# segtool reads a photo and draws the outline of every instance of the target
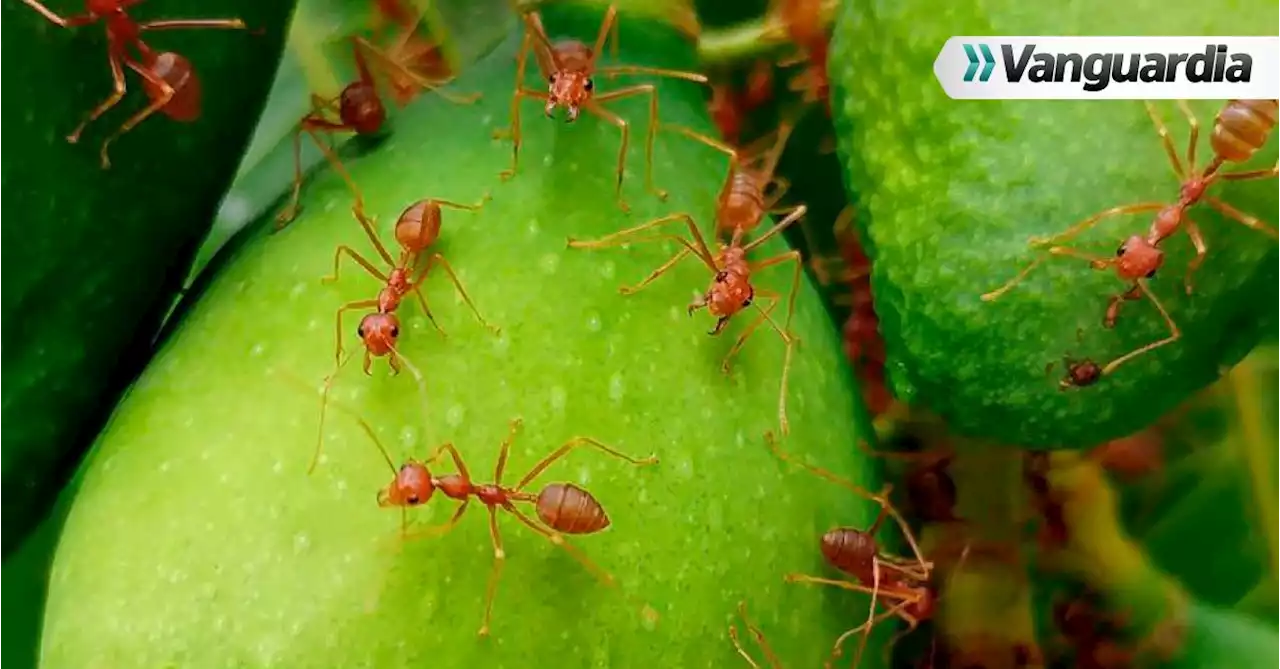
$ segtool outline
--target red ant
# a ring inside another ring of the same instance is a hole
[[[179,122],[192,122],[200,116],[202,99],[200,82],[189,60],[176,52],[152,50],[140,37],[143,32],[156,30],[213,28],[218,29],[248,29],[241,19],[195,19],[161,20],[136,23],[126,11],[143,0],[85,0],[85,13],[64,17],[50,10],[37,0],[22,0],[50,22],[64,28],[84,26],[104,21],[108,43],[108,59],[114,83],[114,92],[88,113],[82,121],[66,138],[69,143],[77,143],[83,130],[92,122],[120,102],[126,92],[125,65],[142,77],[144,91],[150,101],[149,105],[129,118],[103,142],[100,152],[102,169],[110,169],[108,149],[113,142],[156,112],[160,112]],[[137,59],[128,52],[130,46],[138,53]]]
[[[1240,181],[1276,177],[1280,167],[1231,173],[1219,172],[1223,164],[1246,162],[1263,146],[1276,123],[1279,103],[1274,100],[1231,100],[1217,115],[1211,137],[1214,158],[1201,170],[1195,171],[1199,123],[1184,100],[1177,103],[1191,126],[1185,167],[1179,158],[1168,131],[1150,102],[1144,103],[1147,113],[1155,125],[1176,176],[1181,180],[1179,199],[1175,203],[1147,202],[1115,207],[1094,215],[1054,236],[1031,238],[1032,246],[1047,246],[1048,255],[1038,258],[1002,287],[981,296],[982,301],[993,301],[1016,286],[1033,270],[1050,257],[1071,257],[1087,261],[1094,270],[1113,269],[1121,279],[1132,284],[1126,290],[1110,299],[1104,319],[1104,327],[1114,328],[1122,303],[1147,297],[1156,308],[1170,330],[1170,335],[1125,354],[1103,365],[1090,383],[1113,372],[1128,361],[1179,340],[1182,334],[1166,309],[1147,284],[1164,262],[1163,242],[1180,230],[1185,230],[1196,252],[1184,278],[1187,294],[1192,292],[1192,276],[1207,256],[1207,246],[1196,223],[1187,216],[1188,209],[1202,200],[1224,215],[1274,238],[1278,236],[1275,229],[1205,193],[1212,184],[1220,180]],[[1079,235],[1108,217],[1142,212],[1157,212],[1146,235],[1131,235],[1121,244],[1114,258],[1105,258],[1058,245]]]
[[[623,295],[634,294],[667,271],[691,251],[713,274],[713,280],[707,291],[687,307],[689,315],[704,307],[718,320],[708,335],[718,335],[734,315],[754,304],[761,315],[749,324],[726,355],[721,369],[729,374],[731,361],[762,322],[767,322],[784,342],[785,349],[779,396],[779,415],[780,429],[785,436],[789,431],[786,408],[787,386],[793,349],[797,339],[790,330],[802,268],[799,252],[793,250],[756,262],[747,260],[748,254],[799,218],[805,211],[804,205],[799,205],[794,213],[748,244],[742,245],[739,233],[728,245],[720,243],[718,253],[712,254],[691,215],[684,213],[671,214],[591,242],[568,239],[567,246],[575,248],[596,248],[624,244],[632,235],[673,222],[682,221],[687,225],[694,242],[670,233],[631,241],[673,240],[684,246],[684,250],[655,270],[638,285],[619,288]],[[772,290],[756,289],[750,281],[754,272],[789,261],[795,262],[792,285],[787,302],[787,318],[781,327],[770,317],[781,296]],[[770,300],[767,307],[760,307],[756,299]]]
[[[1049,479],[1052,463],[1050,454],[1046,452],[1028,452],[1024,455],[1023,480],[1030,494],[1031,503],[1040,517],[1039,541],[1043,549],[1048,550],[1060,548],[1066,545],[1070,538],[1070,531],[1066,518],[1065,502],[1061,493],[1053,489]]]
[[[771,32],[782,32],[791,43],[798,47],[798,54],[779,62],[782,67],[805,63],[805,68],[802,74],[791,82],[791,89],[803,92],[805,101],[811,103],[823,102],[830,116],[829,97],[829,81],[827,75],[827,59],[829,47],[829,40],[823,14],[832,3],[825,0],[773,0],[768,19],[773,24]]]
[[[446,336],[436,321],[420,289],[433,267],[438,264],[443,268],[461,297],[482,325],[498,335],[501,329],[488,323],[480,314],[448,261],[438,252],[431,254],[419,270],[419,264],[423,255],[438,238],[442,221],[442,207],[477,212],[490,197],[486,194],[479,204],[471,205],[438,199],[419,200],[405,209],[396,221],[395,236],[401,247],[399,258],[394,260],[376,235],[374,222],[365,216],[358,204],[353,208],[353,213],[381,258],[391,269],[386,274],[348,245],[340,245],[334,253],[334,274],[321,278],[323,284],[338,281],[340,261],[344,254],[375,278],[384,283],[376,299],[348,302],[336,310],[335,371],[327,378],[323,395],[320,423],[320,432],[315,453],[308,471],[313,471],[319,460],[328,394],[333,380],[349,358],[343,358],[343,313],[353,309],[376,308],[361,319],[357,332],[364,346],[363,371],[370,376],[373,357],[386,357],[393,373],[399,373],[401,364],[408,362],[396,348],[400,331],[400,323],[396,313],[402,299],[411,292],[415,295],[424,313],[441,336]],[[411,371],[421,380],[420,374],[410,366]]]
[[[616,586],[614,577],[596,564],[578,549],[564,540],[563,535],[595,534],[607,528],[611,522],[603,507],[590,492],[573,483],[551,483],[535,495],[524,488],[551,465],[577,447],[587,446],[637,466],[657,464],[657,457],[633,458],[593,438],[581,436],[573,437],[540,461],[512,488],[501,483],[512,442],[522,424],[521,418],[512,419],[507,437],[502,441],[492,483],[474,483],[456,447],[451,442],[440,445],[426,461],[409,460],[397,467],[367,422],[340,405],[338,406],[354,417],[382,454],[393,474],[393,480],[376,495],[379,507],[413,508],[427,504],[438,489],[445,497],[461,502],[449,520],[443,524],[405,535],[405,540],[445,534],[456,526],[474,498],[486,506],[489,514],[489,529],[495,557],[486,592],[484,619],[478,635],[488,636],[494,597],[506,556],[498,527],[498,510],[508,512],[525,525],[568,553],[607,586]],[[457,472],[436,476],[428,468],[445,454],[449,455]],[[516,504],[533,504],[538,520],[534,520],[519,509]],[[643,613],[652,620],[658,615],[646,605]]]
[[[734,146],[738,144],[748,117],[752,112],[769,102],[773,96],[773,72],[771,64],[762,59],[754,63],[746,78],[745,86],[741,89],[729,83],[716,84],[712,85],[708,109],[723,139]]]
[[[603,19],[593,48],[577,40],[550,41],[536,12],[522,13],[525,29],[517,61],[516,89],[511,100],[511,127],[495,131],[495,137],[511,137],[513,142],[512,165],[500,175],[504,181],[516,175],[521,142],[520,101],[525,98],[545,101],[544,111],[550,118],[558,106],[565,106],[568,122],[575,122],[581,110],[592,113],[621,130],[621,144],[618,157],[616,187],[619,206],[625,211],[630,210],[621,193],[630,128],[628,121],[603,107],[602,103],[640,95],[649,96],[649,126],[646,137],[646,161],[645,176],[646,188],[664,200],[667,194],[652,184],[652,159],[656,126],[658,122],[658,98],[654,84],[637,84],[598,94],[594,92],[594,75],[601,74],[610,77],[629,74],[651,75],[680,79],[705,84],[709,80],[702,74],[641,66],[621,65],[597,67],[596,62],[612,29],[615,33],[613,43],[617,49],[616,24],[616,6],[610,5]],[[530,50],[534,52],[538,67],[549,86],[547,91],[532,90],[524,85],[527,57]]]
[[[429,79],[416,73],[406,62],[418,62],[435,53],[435,43],[414,41],[412,29],[404,30],[390,49],[384,50],[359,37],[351,37],[352,52],[358,75],[357,80],[350,83],[335,97],[327,99],[312,93],[310,111],[303,116],[293,134],[293,147],[295,174],[289,204],[277,215],[277,229],[282,228],[295,218],[299,210],[299,200],[303,179],[301,156],[301,138],[305,132],[347,184],[355,198],[357,208],[363,209],[362,195],[334,151],[321,140],[319,133],[330,135],[340,132],[352,132],[360,136],[372,136],[382,131],[386,123],[387,113],[367,58],[374,60],[381,71],[388,74],[394,98],[401,106],[410,99],[414,90],[432,90],[443,98],[456,104],[471,104],[480,98],[480,94],[454,95],[440,88],[452,80],[452,76],[442,72],[439,79]],[[331,118],[332,113],[337,113],[337,121]]]
[[[741,601],[738,606],[738,612],[747,630],[751,635],[761,650],[769,667],[773,669],[783,669],[779,658],[768,643],[763,633],[750,619],[747,612],[746,601]],[[740,639],[737,627],[733,624],[729,625],[729,637],[737,653],[754,669],[760,669],[760,665],[747,653]]]
[[[779,459],[801,467],[813,474],[838,485],[880,506],[880,512],[867,531],[846,527],[835,528],[825,533],[821,540],[821,548],[825,561],[834,568],[855,578],[858,582],[796,574],[787,574],[785,580],[790,583],[806,583],[833,586],[871,594],[870,612],[865,623],[842,634],[833,647],[832,658],[839,657],[844,641],[856,634],[864,634],[856,657],[860,658],[871,628],[880,621],[896,616],[907,622],[909,628],[897,636],[903,636],[916,628],[921,621],[932,618],[937,597],[929,584],[934,564],[925,560],[908,524],[892,505],[888,497],[893,486],[887,484],[877,493],[872,493],[829,471],[803,462],[781,451],[770,432],[765,436],[769,447]],[[905,559],[882,552],[875,537],[883,522],[890,517],[897,523],[914,554],[914,560]],[[898,602],[879,615],[874,610],[881,597]]]

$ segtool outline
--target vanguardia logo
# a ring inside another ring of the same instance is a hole
[[[982,60],[980,61],[972,45],[968,44],[963,45],[966,54],[969,60],[969,66],[964,75],[964,81],[968,82],[972,81],[980,65],[982,65],[982,72],[979,78],[979,82],[985,82],[989,80],[990,76],[997,62],[986,44],[979,44],[978,47],[982,54]]]
[[[953,37],[944,45],[934,64],[934,73],[949,96],[958,99],[1272,99],[1280,97],[1280,37]]]

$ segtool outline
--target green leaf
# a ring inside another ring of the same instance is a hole
[[[1175,421],[1159,431],[1166,463],[1162,469],[1125,487],[1123,498],[1126,524],[1160,568],[1176,576],[1189,592],[1206,603],[1227,607],[1237,607],[1257,589],[1269,591],[1271,595],[1247,607],[1255,611],[1275,611],[1276,599],[1274,584],[1276,573],[1276,444],[1275,407],[1276,367],[1273,349],[1260,351],[1245,359],[1224,378],[1178,412]],[[1188,550],[1188,544],[1206,528],[1213,528],[1213,542],[1220,550],[1206,551]]]
[[[3,443],[3,553],[8,556],[45,513],[77,457],[86,449],[118,396],[147,360],[151,336],[178,289],[187,265],[233,175],[266,94],[284,38],[292,3],[212,0],[194,8],[187,3],[155,0],[133,10],[136,19],[238,17],[265,34],[220,30],[165,31],[146,35],[153,48],[178,50],[192,62],[203,85],[203,115],[193,124],[178,124],[157,113],[112,145],[112,169],[101,170],[97,149],[106,136],[146,103],[137,76],[126,69],[129,92],[117,107],[89,126],[78,145],[64,141],[86,112],[112,92],[102,24],[67,30],[57,27],[20,2],[4,4],[5,86],[22,94],[21,103],[5,106],[2,127],[13,157],[0,174],[10,220],[3,294],[4,360],[3,420],[9,427]]]
[[[1179,189],[1155,129],[1138,101],[952,101],[934,78],[932,64],[944,42],[953,35],[1034,35],[1051,25],[1058,34],[1256,34],[1277,22],[1276,4],[1252,0],[1220,13],[1148,0],[1134,4],[1092,0],[1061,5],[1003,0],[976,5],[927,0],[844,3],[833,41],[834,109],[850,186],[858,195],[859,217],[871,244],[877,308],[888,347],[891,382],[900,398],[932,408],[961,433],[1034,448],[1086,447],[1137,431],[1218,377],[1275,328],[1276,311],[1259,307],[1277,301],[1276,242],[1201,205],[1190,212],[1206,237],[1210,255],[1196,276],[1195,295],[1186,296],[1181,279],[1193,252],[1185,234],[1169,239],[1165,269],[1150,284],[1181,328],[1182,339],[1121,368],[1095,385],[1071,393],[1057,390],[1064,354],[1103,362],[1168,335],[1169,330],[1149,301],[1129,303],[1114,331],[1101,326],[1107,298],[1126,289],[1113,273],[1093,271],[1079,259],[1053,259],[996,302],[978,299],[1015,276],[1035,256],[1027,243],[1032,235],[1052,235],[1097,212],[1132,202],[1175,200]],[[1267,180],[1215,185],[1216,194],[1237,208],[1266,219],[1278,211],[1275,181]],[[1150,218],[1131,215],[1106,222],[1071,244],[1080,251],[1110,257],[1126,236],[1145,233]],[[1171,103],[1157,104],[1180,153],[1187,142],[1187,123]],[[1191,103],[1202,124],[1200,157],[1209,156],[1208,133],[1221,100]],[[1276,164],[1274,138],[1246,167],[1255,168]],[[1051,377],[1044,372],[1048,363],[1058,363]]]
[[[425,410],[409,371],[392,378],[379,359],[367,378],[351,363],[337,378],[333,396],[369,420],[395,460],[424,456],[444,439],[456,443],[477,481],[489,480],[509,418],[524,417],[512,450],[507,483],[572,434],[591,435],[636,456],[657,454],[660,464],[639,469],[592,451],[576,452],[541,479],[575,481],[588,487],[607,509],[613,523],[603,534],[569,539],[619,580],[620,592],[602,586],[567,555],[505,514],[500,519],[506,559],[489,639],[476,639],[493,555],[483,511],[474,506],[448,536],[401,545],[398,513],[375,506],[375,491],[393,476],[351,417],[331,410],[323,462],[312,477],[304,473],[316,439],[318,396],[287,377],[316,380],[333,369],[333,312],[342,302],[372,297],[379,284],[345,261],[337,285],[321,285],[339,243],[371,256],[342,181],[326,169],[307,187],[302,216],[278,235],[263,220],[212,283],[124,402],[92,455],[56,557],[43,645],[45,667],[72,667],[95,661],[126,666],[423,666],[524,666],[531,657],[554,658],[564,667],[730,666],[738,661],[726,633],[742,600],[783,659],[812,667],[867,606],[862,596],[783,583],[783,572],[824,573],[818,537],[835,525],[867,526],[875,507],[777,461],[761,437],[777,425],[778,384],[784,346],[765,328],[748,343],[727,377],[719,363],[746,323],[733,323],[720,338],[707,336],[711,320],[684,307],[712,278],[706,269],[688,261],[636,296],[622,297],[616,288],[639,280],[677,248],[653,243],[597,252],[565,249],[566,236],[595,237],[674,211],[690,210],[707,229],[726,163],[715,151],[665,134],[658,139],[654,177],[673,192],[665,205],[645,192],[642,177],[646,100],[609,106],[634,124],[625,190],[634,212],[622,215],[612,194],[618,130],[587,113],[572,125],[544,118],[536,102],[523,107],[524,147],[518,176],[503,184],[496,176],[510,161],[511,144],[489,138],[509,117],[515,34],[497,52],[462,75],[457,88],[485,94],[475,106],[457,106],[429,96],[410,106],[380,149],[347,163],[384,235],[403,207],[424,196],[474,202],[489,190],[494,198],[478,213],[446,211],[439,245],[485,317],[504,329],[498,338],[477,325],[441,274],[433,273],[425,294],[448,339],[439,338],[411,299],[401,309],[403,354],[427,375]],[[791,375],[789,452],[874,487],[875,470],[856,449],[859,407],[832,328],[813,288],[803,283],[793,326],[802,340]],[[688,68],[694,48],[662,26],[627,19],[620,25],[624,61]],[[692,83],[661,81],[661,118],[710,132],[701,90]],[[552,35],[593,36],[600,14],[547,15]],[[759,273],[759,287],[786,291],[792,273],[782,268]],[[444,501],[410,514],[422,523],[441,523],[453,509]],[[354,316],[341,328],[348,350],[357,346]],[[640,599],[661,614],[656,626],[644,622]],[[599,91],[627,84],[601,78]],[[786,250],[777,238],[762,251]]]

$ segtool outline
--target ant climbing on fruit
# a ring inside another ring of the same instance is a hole
[[[779,658],[768,643],[764,634],[751,620],[748,614],[746,602],[742,600],[738,606],[738,612],[748,633],[752,636],[764,656],[768,666],[772,669],[783,669]],[[731,623],[729,627],[729,638],[737,653],[754,669],[762,669],[745,649],[741,641],[736,625]]]
[[[1113,268],[1118,277],[1131,284],[1126,290],[1110,298],[1104,319],[1104,327],[1113,328],[1124,303],[1145,297],[1155,306],[1170,331],[1169,335],[1131,351],[1101,366],[1096,375],[1085,375],[1084,380],[1092,383],[1133,359],[1179,340],[1182,333],[1167,310],[1147,284],[1164,262],[1163,242],[1180,230],[1185,230],[1196,252],[1184,278],[1187,295],[1192,293],[1192,276],[1207,256],[1207,246],[1198,225],[1187,216],[1189,208],[1202,201],[1227,217],[1274,238],[1278,237],[1276,229],[1206,193],[1209,187],[1220,180],[1237,181],[1271,178],[1280,173],[1280,167],[1227,173],[1219,171],[1226,163],[1244,163],[1264,146],[1277,121],[1279,103],[1275,100],[1232,100],[1217,114],[1210,140],[1214,156],[1204,168],[1196,171],[1196,154],[1199,137],[1199,122],[1185,101],[1176,104],[1189,122],[1190,130],[1185,167],[1179,157],[1167,128],[1150,102],[1145,102],[1145,110],[1156,128],[1175,174],[1181,182],[1178,200],[1174,203],[1148,202],[1114,207],[1094,215],[1053,236],[1032,238],[1031,245],[1047,248],[1047,255],[1036,259],[1005,285],[980,297],[984,301],[993,301],[1012,289],[1048,258],[1069,257],[1087,261],[1092,269],[1104,271]],[[1072,239],[1110,217],[1141,212],[1156,212],[1146,235],[1130,235],[1119,247],[1114,258],[1106,258],[1058,245]]]
[[[392,481],[377,494],[377,502],[380,507],[414,508],[427,504],[437,491],[460,504],[446,523],[403,535],[405,540],[443,535],[456,526],[474,498],[488,509],[490,535],[494,551],[494,561],[485,595],[485,611],[479,636],[488,636],[494,598],[506,556],[498,525],[498,510],[509,513],[526,526],[566,552],[607,586],[617,586],[616,579],[566,540],[563,535],[597,534],[610,526],[611,521],[600,502],[587,490],[573,483],[550,483],[535,494],[524,489],[549,467],[578,447],[589,447],[636,466],[656,465],[658,457],[633,458],[591,437],[575,436],[537,463],[513,487],[502,484],[502,480],[511,446],[523,422],[518,417],[510,422],[508,435],[501,443],[492,483],[474,483],[457,449],[452,443],[441,444],[425,461],[410,459],[397,467],[367,421],[341,405],[335,405],[355,419],[381,453],[393,475]],[[443,475],[433,474],[429,467],[447,453],[457,472]],[[518,504],[533,504],[538,521],[519,509]],[[654,619],[658,614],[645,604],[641,609],[646,617]]]
[[[767,322],[783,341],[785,349],[779,396],[779,421],[782,434],[789,433],[786,406],[787,385],[794,345],[798,340],[790,330],[802,269],[802,261],[798,251],[791,250],[763,260],[753,262],[748,260],[748,254],[799,218],[805,211],[804,205],[799,205],[796,214],[788,217],[748,244],[741,245],[741,235],[735,233],[730,244],[718,243],[719,250],[712,254],[691,215],[684,212],[665,216],[593,241],[568,240],[567,245],[572,248],[599,248],[641,241],[673,240],[697,257],[714,276],[707,292],[687,306],[688,314],[705,307],[718,320],[708,335],[719,335],[734,315],[754,304],[761,314],[747,326],[726,355],[722,363],[722,370],[729,374],[731,361],[761,324]],[[774,291],[755,288],[751,281],[752,275],[760,270],[790,261],[795,263],[792,285],[787,302],[787,316],[780,327],[771,316],[781,297]],[[693,241],[674,234],[662,234],[649,237],[633,238],[635,234],[675,222],[685,222]],[[655,270],[638,285],[620,288],[621,294],[628,295],[639,291],[670,269],[687,254],[682,252]],[[770,301],[767,307],[760,306],[758,300]]]
[[[856,656],[860,658],[871,628],[880,621],[896,616],[909,623],[904,635],[933,615],[936,597],[930,583],[934,564],[926,561],[908,524],[888,499],[893,485],[887,484],[877,493],[873,493],[827,470],[802,462],[780,449],[772,433],[766,433],[766,441],[776,457],[806,470],[880,506],[880,512],[867,530],[845,527],[834,528],[822,535],[821,546],[824,560],[836,569],[855,578],[857,582],[798,574],[787,574],[786,582],[828,585],[871,594],[870,611],[866,622],[842,634],[833,647],[832,658],[838,657],[845,642],[855,634],[864,634]],[[914,559],[902,558],[882,552],[875,536],[884,522],[890,518],[897,524],[913,552]],[[897,602],[877,616],[875,609],[881,598]]]
[[[143,89],[150,102],[145,108],[131,116],[103,141],[100,151],[102,169],[110,169],[109,147],[116,140],[158,111],[178,122],[192,122],[200,117],[202,99],[200,82],[190,61],[177,52],[152,50],[141,38],[143,32],[176,29],[229,29],[244,30],[248,27],[239,19],[192,19],[160,20],[138,23],[127,14],[128,10],[143,0],[86,0],[84,13],[64,17],[50,10],[37,0],[22,0],[50,22],[64,28],[72,28],[104,22],[108,43],[108,59],[115,89],[105,100],[89,112],[81,122],[66,138],[69,143],[77,143],[85,128],[121,101],[126,92],[124,66],[134,71],[142,78]],[[130,46],[137,54],[136,58],[129,52]]]
[[[331,135],[341,132],[352,132],[360,136],[372,136],[382,131],[386,123],[387,111],[368,60],[373,60],[381,71],[388,75],[393,95],[401,106],[411,97],[410,90],[432,90],[443,98],[456,104],[471,104],[480,98],[480,94],[454,95],[439,88],[453,80],[447,73],[438,79],[428,79],[415,72],[405,61],[422,61],[432,50],[414,42],[412,27],[404,31],[389,50],[383,50],[361,37],[351,37],[352,56],[359,76],[332,99],[311,94],[311,109],[299,122],[293,134],[294,178],[289,203],[276,217],[277,229],[281,229],[296,217],[299,210],[299,200],[303,179],[301,156],[301,137],[305,133],[344,180],[354,195],[357,208],[363,209],[363,199],[360,191],[333,150],[320,140],[320,133]],[[330,117],[336,111],[337,121]]]
[[[654,84],[638,84],[596,94],[594,86],[594,75],[614,76],[631,74],[661,76],[706,84],[708,79],[698,73],[630,65],[597,66],[597,60],[612,30],[615,34],[613,42],[616,51],[617,9],[610,4],[602,21],[594,46],[572,39],[551,42],[544,29],[539,15],[532,11],[523,13],[524,33],[517,61],[516,87],[511,101],[511,125],[494,133],[495,138],[511,137],[513,144],[511,167],[499,174],[504,181],[516,175],[521,141],[520,102],[526,98],[545,101],[544,111],[549,118],[559,106],[565,106],[568,122],[574,122],[582,111],[586,111],[617,127],[621,133],[621,144],[618,156],[616,190],[619,206],[624,211],[630,210],[621,193],[629,136],[630,122],[604,107],[603,103],[641,95],[649,96],[649,127],[646,134],[645,171],[646,188],[664,200],[667,194],[653,185],[652,164],[655,131],[658,121],[658,98]],[[524,86],[527,55],[532,50],[544,80],[550,85],[545,92]]]

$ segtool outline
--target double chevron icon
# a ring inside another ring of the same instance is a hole
[[[995,67],[996,61],[989,47],[985,44],[977,44],[978,48],[981,52],[982,58],[980,59],[973,45],[967,43],[962,46],[970,63],[963,77],[963,82],[972,82],[980,64],[983,64],[982,72],[978,77],[978,82],[987,82]]]

